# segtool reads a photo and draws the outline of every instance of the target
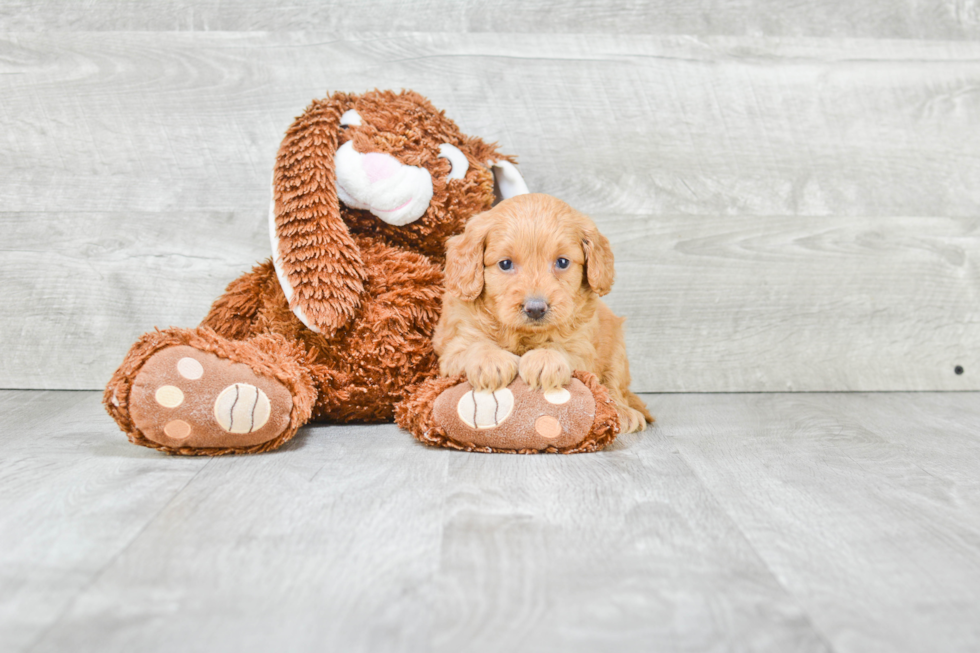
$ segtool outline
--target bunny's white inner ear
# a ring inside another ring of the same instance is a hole
[[[440,144],[440,154],[437,158],[446,158],[451,164],[452,168],[450,173],[447,177],[448,180],[459,179],[463,179],[468,171],[469,163],[465,155],[456,147],[447,143]]]
[[[491,168],[497,185],[503,200],[519,195],[526,194],[530,192],[524,180],[516,166],[505,160],[492,161],[488,164]]]
[[[284,269],[279,248],[279,240],[276,228],[275,213],[275,192],[273,189],[273,196],[270,207],[269,218],[270,237],[272,246],[274,268],[279,282],[287,300],[291,300],[294,290],[289,281]],[[290,308],[296,316],[307,328],[316,333],[320,333],[319,329],[315,327],[305,314],[301,307],[297,306]]]

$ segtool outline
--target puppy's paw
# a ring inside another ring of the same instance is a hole
[[[534,349],[524,354],[520,359],[519,372],[521,377],[531,389],[547,391],[561,389],[571,381],[572,370],[566,356],[560,352],[549,349]]]
[[[620,432],[624,434],[642,431],[646,428],[647,422],[643,414],[639,411],[633,408],[626,406],[617,406],[617,410],[620,426]]]
[[[469,361],[466,366],[466,376],[471,386],[477,391],[494,391],[508,386],[517,375],[520,357],[501,349],[487,351]]]

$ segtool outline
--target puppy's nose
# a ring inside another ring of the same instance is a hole
[[[547,303],[545,300],[538,298],[532,298],[525,301],[522,308],[523,312],[530,318],[534,320],[540,320],[545,314],[549,308]]]

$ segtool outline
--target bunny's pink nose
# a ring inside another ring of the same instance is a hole
[[[395,158],[387,154],[375,153],[369,153],[361,156],[361,164],[369,179],[372,184],[393,176],[402,165]]]

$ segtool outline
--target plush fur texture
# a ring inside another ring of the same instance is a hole
[[[376,91],[360,95],[341,93],[313,102],[289,129],[278,153],[274,173],[274,212],[280,269],[293,292],[288,300],[270,260],[230,284],[198,329],[170,329],[147,334],[134,345],[105,390],[106,409],[134,443],[182,454],[216,454],[265,451],[281,445],[307,420],[358,421],[391,421],[395,405],[405,397],[407,388],[437,375],[437,359],[430,340],[439,314],[445,239],[461,231],[468,217],[490,208],[494,200],[493,177],[487,162],[505,159],[492,144],[462,134],[457,126],[423,97],[413,92]],[[274,441],[255,446],[200,449],[169,449],[148,441],[131,418],[128,401],[133,380],[155,350],[182,343],[252,366],[256,373],[280,380],[292,390],[294,405],[289,430]],[[367,211],[349,208],[338,200],[334,174],[334,152],[350,140],[360,154],[375,152],[393,156],[405,165],[422,166],[432,175],[433,196],[425,215],[404,227],[386,224]],[[446,180],[451,164],[439,156],[442,143],[449,143],[465,154],[470,165],[465,178]],[[341,115],[352,108],[362,117],[361,126],[340,126]],[[294,314],[296,308],[318,332],[308,327]]]
[[[496,152],[496,146],[462,134],[457,126],[423,97],[413,92],[378,91],[360,96],[338,93],[325,100],[316,101],[290,126],[279,150],[274,175],[276,227],[284,271],[294,291],[290,306],[299,306],[316,327],[329,336],[354,318],[363,296],[367,271],[354,237],[360,234],[372,240],[422,254],[441,264],[447,238],[461,230],[466,218],[489,208],[494,200],[492,175],[486,167],[487,162],[504,158]],[[391,155],[405,165],[426,167],[433,178],[433,197],[423,218],[404,226],[389,226],[367,211],[344,206],[338,201],[333,157],[339,146],[351,141],[360,154],[381,153]],[[452,165],[439,155],[442,142],[454,145],[466,155],[471,165],[465,179],[446,181]],[[340,117],[352,108],[363,118],[360,126],[340,127]]]
[[[229,338],[250,338],[257,334],[277,333],[300,345],[304,352],[304,362],[316,385],[318,398],[312,416],[313,420],[378,422],[392,420],[394,404],[403,399],[405,387],[435,375],[437,360],[431,346],[431,335],[438,317],[442,277],[441,267],[420,254],[375,242],[365,237],[353,237],[364,265],[364,291],[359,297],[358,318],[332,334],[318,334],[305,327],[292,313],[269,262],[259,265],[250,273],[232,283],[225,295],[217,300],[202,324]]]
[[[609,292],[614,281],[614,257],[608,241],[589,218],[558,199],[544,194],[527,194],[508,199],[468,222],[464,233],[448,240],[445,295],[442,315],[433,339],[439,357],[442,376],[464,375],[476,390],[494,390],[508,386],[517,374],[533,389],[552,390],[567,385],[575,369],[595,374],[616,405],[623,433],[641,430],[653,419],[640,399],[629,390],[630,375],[622,329],[623,319],[616,317],[598,297]]]

